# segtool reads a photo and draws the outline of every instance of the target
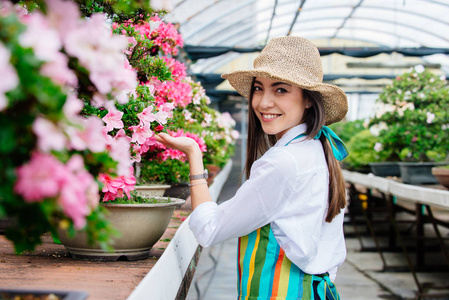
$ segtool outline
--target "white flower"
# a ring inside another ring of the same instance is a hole
[[[446,130],[449,129],[449,124],[443,124],[441,128],[442,130]]]
[[[378,152],[382,150],[382,144],[378,142],[377,142],[374,147],[374,149],[377,153]]]
[[[206,124],[210,125],[210,124],[212,121],[212,116],[210,114],[206,113],[204,115],[204,120],[206,123]]]
[[[431,113],[432,112],[428,112],[426,113],[427,119],[428,120],[426,120],[428,124],[431,124],[435,118],[435,114]]]
[[[187,121],[191,120],[191,116],[192,116],[191,112],[187,110],[184,110],[184,116],[186,121]]]
[[[388,128],[387,124],[385,122],[381,122],[378,124],[374,125],[370,127],[370,130],[371,134],[375,136],[379,136],[379,133],[383,130]]]
[[[425,68],[424,66],[420,64],[421,65],[416,65],[414,68],[414,69],[418,74],[424,72]]]
[[[440,80],[444,81],[445,79],[446,81],[446,76],[445,75],[441,75],[440,78]]]
[[[174,5],[173,1],[169,0],[151,0],[150,2],[151,8],[153,8],[155,10],[165,10],[169,12],[173,11]]]
[[[406,104],[397,110],[397,111],[399,115],[399,116],[403,116],[405,111],[408,110],[414,110],[415,108],[413,103],[408,103]]]
[[[363,123],[363,127],[366,128],[368,128],[369,123],[369,119],[365,119]]]

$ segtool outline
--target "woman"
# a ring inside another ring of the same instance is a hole
[[[166,145],[183,151],[188,157],[191,175],[191,197],[193,210],[189,224],[199,243],[205,247],[239,236],[238,265],[238,285],[239,299],[340,299],[333,282],[335,278],[337,267],[343,263],[346,253],[343,232],[343,210],[346,204],[344,180],[337,160],[343,159],[347,154],[344,144],[326,125],[340,121],[347,113],[347,98],[344,92],[336,86],[322,83],[322,67],[318,49],[309,41],[300,37],[273,38],[254,61],[254,70],[238,71],[223,75],[238,92],[249,99],[248,140],[246,168],[247,181],[241,186],[234,197],[220,205],[212,203],[205,179],[207,175],[204,169],[198,145],[189,138],[174,138],[162,133],[156,139]]]

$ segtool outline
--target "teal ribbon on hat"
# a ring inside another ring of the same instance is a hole
[[[314,138],[314,139],[318,139],[320,138],[322,134],[327,138],[332,148],[332,151],[334,156],[339,162],[348,156],[348,151],[346,146],[343,142],[329,127],[325,126],[323,126],[318,133]]]
[[[314,139],[318,139],[320,138],[322,134],[327,138],[332,148],[332,151],[335,158],[340,161],[347,157],[348,156],[348,152],[347,148],[343,142],[329,127],[325,126],[324,126],[319,130],[318,134],[314,137]],[[286,146],[292,142],[294,140],[307,135],[304,133],[302,133],[290,141],[284,146]]]

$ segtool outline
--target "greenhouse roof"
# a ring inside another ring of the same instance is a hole
[[[213,73],[222,66],[244,53],[258,51],[273,37],[292,35],[305,37],[313,41],[319,48],[322,54],[336,53],[358,57],[366,57],[383,53],[390,54],[394,52],[407,56],[412,55],[424,58],[424,63],[439,64],[444,73],[449,74],[449,23],[446,18],[449,14],[449,1],[443,0],[175,0],[172,12],[165,17],[167,21],[179,24],[179,29],[184,38],[185,50],[196,61],[194,69],[198,73]]]

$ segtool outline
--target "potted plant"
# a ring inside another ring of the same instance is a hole
[[[30,5],[37,10],[25,16],[23,8],[7,3],[0,17],[0,70],[9,79],[2,82],[0,92],[0,122],[3,126],[1,138],[1,175],[0,217],[14,217],[14,225],[7,229],[6,235],[15,245],[17,253],[33,249],[40,241],[40,235],[50,230],[56,236],[59,228],[72,234],[84,232],[90,244],[98,244],[103,249],[110,249],[117,232],[109,218],[106,202],[119,198],[130,199],[136,182],[132,166],[148,150],[155,132],[163,130],[174,106],[173,101],[160,101],[160,94],[169,93],[166,82],[171,81],[176,75],[168,60],[161,57],[162,52],[174,55],[182,40],[173,25],[162,23],[158,17],[139,12],[133,20],[125,13],[114,13],[115,4],[100,2],[80,2],[82,13],[90,18],[83,18],[75,2],[49,1]],[[105,16],[98,11],[106,12],[116,22],[109,30],[105,25]],[[177,95],[176,100],[190,98]],[[45,14],[38,9],[45,6]]]
[[[378,161],[380,158],[374,149],[376,142],[376,137],[372,135],[368,129],[359,132],[352,137],[346,144],[349,154],[344,162],[346,169],[362,173],[368,173],[372,170],[368,164],[370,162]]]
[[[376,138],[370,134],[369,130],[366,128],[363,120],[356,120],[354,121],[345,121],[332,124],[330,127],[341,139],[346,145],[348,149],[349,155],[343,162],[342,167],[349,170],[364,173],[369,173],[371,169],[370,168],[369,163],[379,159],[373,151]]]
[[[203,160],[209,173],[208,183],[212,183],[214,178],[232,156],[235,148],[235,143],[239,136],[239,132],[234,129],[236,122],[228,112],[220,112],[210,107],[211,102],[200,82],[196,82],[192,79],[187,77],[185,80],[190,84],[192,92],[192,101],[184,107],[178,107],[174,109],[172,123],[175,126],[197,135],[204,141],[205,149],[203,156]]]
[[[148,258],[152,247],[161,238],[169,224],[175,208],[184,204],[185,200],[181,199],[164,197],[146,197],[138,196],[135,192],[131,192],[131,198],[118,198],[103,204],[108,211],[108,219],[114,228],[118,229],[118,234],[112,238],[111,247],[99,244],[93,244],[83,232],[67,232],[63,229],[59,229],[59,236],[62,243],[69,252],[73,258],[100,261],[117,261],[120,257],[130,261],[144,259]]]
[[[84,104],[80,99],[94,103],[94,98],[107,99],[113,104],[117,102],[126,103],[129,92],[135,89],[137,82],[135,72],[125,67],[126,58],[123,52],[129,43],[105,29],[103,15],[93,15],[89,20],[82,18],[75,3],[62,1],[48,1],[45,14],[38,10],[25,15],[22,7],[5,2],[0,17],[0,72],[7,80],[1,80],[0,97],[0,123],[2,127],[0,138],[0,176],[2,183],[0,190],[0,217],[11,217],[15,223],[6,230],[6,236],[14,244],[16,252],[31,251],[41,242],[40,236],[50,230],[54,235],[60,226],[67,226],[77,229],[84,229],[91,240],[108,245],[114,231],[105,217],[105,209],[99,205],[99,189],[98,178],[102,173],[117,176],[127,176],[131,166],[129,156],[122,156],[120,150],[130,148],[127,139],[109,139],[104,133],[103,121],[97,116],[82,117],[80,112]],[[86,39],[86,31],[96,39]]]
[[[409,72],[405,73],[393,80],[392,84],[385,87],[384,91],[380,94],[377,102],[379,107],[375,117],[370,121],[370,125],[378,130],[378,151],[389,160],[398,161],[401,171],[401,178],[404,183],[416,184],[427,183],[437,183],[436,179],[431,173],[431,169],[434,165],[447,160],[447,150],[449,146],[449,112],[441,107],[447,107],[449,103],[449,91],[444,76],[438,76],[427,70],[422,66],[416,66]],[[419,172],[413,173],[407,168],[412,167]]]
[[[127,140],[130,144],[130,148],[121,147],[119,155],[126,158],[134,165],[139,164],[139,170],[127,176],[116,177],[103,174],[97,178],[103,187],[101,196],[102,204],[109,212],[108,218],[121,235],[112,239],[114,251],[103,245],[92,245],[82,233],[69,230],[69,236],[59,231],[62,242],[74,258],[82,258],[98,260],[115,260],[123,256],[129,260],[142,259],[148,257],[150,249],[166,229],[176,206],[180,206],[184,201],[179,199],[158,198],[156,203],[147,203],[148,197],[142,191],[142,185],[167,182],[158,178],[151,178],[149,174],[157,174],[158,170],[155,166],[148,168],[147,158],[173,154],[176,150],[167,148],[155,141],[155,134],[162,131],[170,132],[170,120],[175,106],[183,106],[191,100],[190,86],[182,81],[185,76],[185,65],[163,55],[176,55],[176,46],[182,46],[182,38],[171,24],[162,22],[155,14],[148,19],[127,20],[112,24],[113,32],[126,38],[128,42],[128,47],[125,52],[129,62],[128,68],[136,71],[139,84],[125,103],[112,103],[105,99],[99,99],[94,103],[86,101],[82,112],[84,116],[98,115],[106,125],[105,131],[110,140]],[[174,164],[169,166],[172,173],[177,173],[173,166],[177,164],[187,164],[179,152],[173,159]],[[135,220],[141,224],[130,225],[130,220]],[[154,189],[149,194],[154,195]],[[141,232],[135,227],[141,227]]]

